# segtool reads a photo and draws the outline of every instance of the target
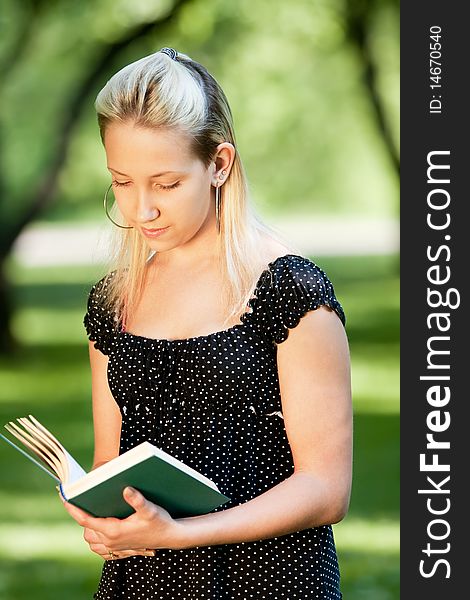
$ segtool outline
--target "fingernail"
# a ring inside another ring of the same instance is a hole
[[[130,496],[134,495],[135,491],[134,489],[128,486],[125,489],[126,493]]]

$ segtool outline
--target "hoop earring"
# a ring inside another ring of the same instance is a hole
[[[104,207],[107,218],[112,221],[112,223],[121,228],[133,228],[133,226],[124,226],[119,224],[115,222],[109,214],[107,206],[107,199],[110,188],[111,190],[112,185],[111,183],[107,190],[104,197]]]

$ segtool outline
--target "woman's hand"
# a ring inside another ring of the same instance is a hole
[[[138,491],[130,487],[126,487],[122,495],[127,503],[134,508],[135,512],[125,519],[118,519],[113,517],[103,518],[94,517],[77,507],[63,500],[65,508],[76,522],[84,528],[84,538],[88,543],[92,551],[107,559],[123,558],[135,555],[153,556],[155,549],[181,549],[182,526],[163,508],[149,501]]]
[[[99,534],[93,530],[88,528],[84,528],[84,539],[89,544],[90,550],[98,555],[105,560],[112,560],[134,556],[155,556],[155,550],[143,548],[139,549],[130,549],[115,551],[112,550],[100,542]]]

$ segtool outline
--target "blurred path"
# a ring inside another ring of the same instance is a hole
[[[264,218],[264,220],[297,246],[301,253],[315,257],[325,255],[348,255],[387,254],[399,251],[399,221],[391,219],[357,219],[319,216],[302,218],[298,217],[291,219],[283,218]],[[105,262],[107,244],[112,225],[105,223],[34,225],[23,233],[18,239],[13,252],[15,259],[25,266],[98,264]]]

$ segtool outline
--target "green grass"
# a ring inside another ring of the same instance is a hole
[[[354,410],[354,474],[350,509],[346,519],[334,526],[345,600],[392,600],[399,597],[399,282],[396,257],[323,257],[315,261],[329,274],[346,314],[351,355]],[[90,468],[92,457],[91,383],[88,362],[88,349],[82,321],[89,287],[101,274],[97,267],[81,267],[24,269],[12,264],[9,273],[15,284],[16,313],[13,326],[23,345],[17,356],[0,359],[0,425],[17,416],[32,413],[48,424],[60,437],[85,468]],[[75,600],[91,598],[99,578],[102,560],[90,553],[79,528],[64,511],[55,491],[53,481],[4,444],[0,448],[1,485],[0,492],[0,599],[21,600],[33,597],[39,600]]]

